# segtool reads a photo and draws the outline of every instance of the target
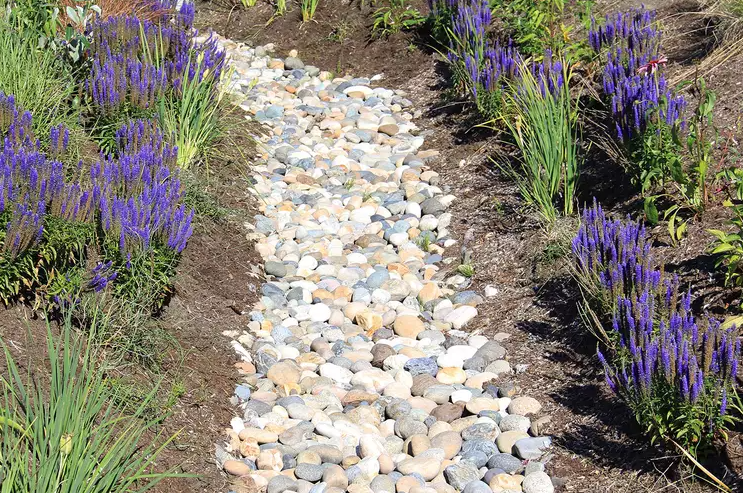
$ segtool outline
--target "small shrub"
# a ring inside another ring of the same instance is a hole
[[[717,255],[716,262],[716,268],[723,268],[725,272],[725,285],[743,286],[743,204],[739,201],[743,200],[743,170],[739,167],[733,167],[722,170],[718,176],[727,181],[722,188],[728,196],[724,203],[732,211],[732,217],[727,224],[733,228],[731,232],[715,229],[707,230],[715,237],[711,247],[711,253]]]
[[[328,36],[328,40],[336,42],[342,44],[347,40],[353,28],[352,24],[345,20],[342,20],[335,26]]]
[[[662,55],[661,30],[657,24],[655,12],[640,8],[608,17],[600,25],[594,18],[589,34],[589,41],[594,50],[605,59],[603,74],[603,91],[611,111],[618,140],[623,143],[634,169],[630,170],[633,180],[639,184],[645,199],[646,217],[652,222],[658,222],[659,213],[656,205],[662,197],[673,204],[665,210],[664,217],[668,222],[671,239],[676,242],[683,236],[686,226],[681,214],[685,209],[697,213],[703,210],[707,201],[707,173],[711,158],[712,112],[715,100],[714,93],[707,90],[703,81],[697,81],[696,88],[700,96],[700,102],[691,120],[687,122],[685,114],[686,100],[670,87],[664,76],[665,59]],[[668,185],[672,185],[673,191],[663,190]]]
[[[563,33],[562,16],[565,6],[564,0],[548,0],[536,2],[529,0],[493,0],[490,4],[491,9],[498,13],[498,17],[504,25],[509,38],[513,39],[518,47],[520,52],[527,56],[540,55],[548,48],[559,49],[559,45],[555,46],[560,40],[564,39]]]
[[[577,110],[569,91],[570,72],[567,63],[557,60],[543,63],[538,71],[525,64],[521,64],[519,80],[513,84],[507,97],[513,117],[506,118],[505,123],[521,154],[521,166],[519,171],[508,169],[509,174],[516,180],[522,195],[528,204],[535,206],[546,220],[553,221],[558,213],[557,203],[561,201],[561,212],[568,216],[573,210],[580,169],[580,159],[578,155],[578,137]]]
[[[405,0],[386,0],[387,4],[377,8],[373,14],[372,35],[378,38],[383,38],[396,33],[412,29],[425,23],[426,19],[417,9],[405,4]]]
[[[609,221],[599,206],[584,210],[583,222],[573,243],[577,277],[583,289],[585,302],[595,315],[594,322],[604,325],[601,329],[603,349],[598,351],[598,357],[604,369],[607,383],[632,409],[638,422],[653,442],[676,441],[696,455],[709,447],[717,436],[734,422],[728,411],[728,398],[734,395],[740,347],[737,328],[723,328],[717,320],[698,320],[691,311],[691,292],[683,293],[677,276],[669,276],[653,264],[652,251],[644,227],[633,221]]]
[[[214,107],[213,102],[224,65],[225,53],[218,48],[215,38],[210,38],[204,43],[194,44],[193,20],[194,16],[193,4],[184,3],[180,9],[162,17],[157,23],[133,17],[114,17],[94,23],[92,27],[91,46],[88,55],[92,61],[85,87],[94,121],[94,133],[106,153],[115,150],[114,133],[131,119],[153,118],[164,104],[178,112],[185,106],[200,104]],[[197,93],[203,96],[204,86],[211,90],[208,103],[201,103],[189,98]],[[181,160],[194,157],[190,147],[183,150]],[[193,129],[194,120],[187,120],[184,124]],[[187,100],[181,105],[177,100]]]
[[[0,94],[0,133],[4,138],[4,147],[0,157],[0,216],[7,225],[0,234],[2,245],[0,261],[4,267],[0,273],[0,298],[7,303],[27,291],[41,299],[47,296],[61,302],[73,301],[82,287],[82,270],[99,255],[118,276],[116,290],[118,295],[134,299],[143,293],[138,283],[147,281],[154,288],[165,294],[178,257],[192,232],[193,211],[188,211],[183,203],[184,192],[175,171],[177,151],[164,141],[162,133],[150,122],[134,122],[117,132],[118,158],[104,157],[88,168],[69,169],[54,157],[63,155],[66,145],[66,129],[53,128],[48,155],[42,152],[37,143],[31,140],[32,116],[16,107],[14,99]],[[95,283],[88,288],[98,290]]]
[[[462,263],[464,264],[460,264],[457,268],[458,273],[465,277],[470,278],[474,276],[475,272],[474,266],[470,263]]]
[[[161,452],[170,440],[161,436],[145,445],[144,434],[156,424],[146,419],[144,414],[154,395],[150,393],[129,413],[110,398],[104,374],[95,367],[98,356],[89,342],[75,336],[68,317],[58,338],[47,325],[47,357],[51,372],[50,381],[29,374],[25,380],[8,347],[3,343],[8,377],[0,377],[2,389],[2,411],[0,423],[3,439],[0,445],[0,462],[3,472],[2,491],[20,493],[59,493],[148,491],[165,478],[183,476],[170,471],[159,473],[152,471]]]

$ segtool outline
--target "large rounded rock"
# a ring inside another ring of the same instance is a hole
[[[543,472],[534,472],[525,477],[522,487],[524,493],[554,493],[554,487],[548,475]]]
[[[297,465],[294,471],[297,478],[305,480],[311,482],[316,482],[322,479],[324,472],[324,468],[320,465],[311,464],[305,463],[301,463]]]
[[[478,481],[480,478],[480,473],[477,467],[473,464],[465,460],[449,466],[444,469],[444,475],[448,483],[457,490],[462,491],[471,481]]]
[[[423,323],[418,317],[411,315],[402,315],[397,317],[394,323],[394,333],[402,337],[412,338],[415,339],[419,334],[425,330],[425,327]]]
[[[451,459],[459,453],[462,445],[462,439],[459,433],[452,431],[445,431],[434,436],[431,440],[431,447],[440,449],[444,451],[445,457],[447,459]]]
[[[397,469],[403,474],[407,475],[415,473],[420,474],[425,481],[430,481],[439,474],[440,462],[434,458],[422,456],[424,457],[415,457],[404,460],[398,464]]]
[[[437,421],[443,421],[449,423],[461,417],[464,410],[464,406],[461,402],[456,404],[450,403],[446,403],[438,406],[431,411],[430,415],[435,417]]]
[[[537,414],[541,409],[541,404],[535,399],[524,395],[523,397],[519,397],[512,400],[508,408],[509,414],[515,414],[523,416],[527,416],[531,414]]]

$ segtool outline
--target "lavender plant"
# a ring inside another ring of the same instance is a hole
[[[694,453],[709,446],[714,438],[734,421],[727,410],[727,398],[734,392],[740,351],[737,328],[723,328],[717,320],[696,318],[691,310],[692,293],[681,290],[678,276],[669,276],[654,264],[650,245],[644,226],[629,219],[625,221],[609,220],[595,202],[593,207],[584,210],[582,225],[572,244],[577,276],[583,290],[586,303],[599,300],[592,308],[598,311],[598,320],[608,326],[605,330],[604,351],[599,350],[598,355],[609,387],[626,402],[635,414],[637,420],[653,442],[675,440]]]
[[[196,43],[195,38],[198,33],[193,28],[193,4],[185,3],[178,9],[172,8],[158,21],[141,20],[133,16],[113,17],[94,23],[91,36],[92,40],[89,55],[92,60],[91,73],[84,84],[98,119],[96,124],[103,146],[107,152],[115,151],[114,132],[130,119],[154,117],[163,101],[178,101],[184,98],[189,87],[206,79],[206,85],[210,91],[206,96],[210,101],[216,97],[217,87],[225,63],[225,54],[218,46],[215,39],[210,37],[205,42]]]
[[[602,24],[593,19],[588,40],[594,50],[604,59],[603,80],[603,92],[610,110],[617,138],[625,147],[634,167],[631,171],[646,198],[645,207],[647,218],[653,222],[658,220],[657,200],[660,196],[657,190],[667,184],[673,184],[677,192],[662,195],[676,202],[665,214],[673,242],[680,238],[686,226],[677,214],[685,207],[699,213],[704,207],[707,162],[690,154],[691,166],[686,166],[684,152],[686,146],[683,141],[687,128],[685,112],[687,105],[685,98],[672,89],[664,76],[664,67],[667,61],[662,54],[662,34],[656,19],[656,13],[643,7],[606,17]]]
[[[177,150],[166,142],[155,124],[147,121],[133,122],[117,131],[118,157],[103,157],[86,170],[82,165],[76,170],[66,170],[62,162],[54,158],[64,153],[68,137],[65,127],[56,127],[51,131],[49,156],[40,150],[40,144],[32,134],[32,115],[17,108],[13,97],[0,94],[0,134],[5,137],[0,160],[0,218],[5,226],[0,232],[1,255],[0,296],[6,303],[19,296],[24,289],[62,298],[76,289],[69,287],[81,276],[71,275],[72,270],[84,268],[91,246],[96,246],[106,265],[105,274],[95,269],[89,287],[94,290],[103,288],[115,279],[116,293],[125,296],[136,296],[131,279],[149,278],[162,291],[166,289],[178,258],[192,232],[193,211],[183,204],[184,192],[176,172]]]

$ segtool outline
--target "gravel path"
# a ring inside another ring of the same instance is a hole
[[[228,333],[240,358],[241,381],[232,400],[236,410],[225,440],[217,445],[216,459],[238,491],[337,493],[342,492],[501,492],[552,493],[555,487],[544,471],[551,439],[539,435],[541,405],[510,384],[511,366],[499,336],[493,340],[467,331],[467,324],[476,316],[481,294],[466,290],[469,281],[455,269],[461,259],[444,256],[445,249],[457,244],[447,229],[452,217],[446,210],[456,197],[446,194],[445,178],[425,167],[439,153],[422,149],[425,138],[417,133],[412,105],[403,92],[371,86],[370,79],[340,79],[291,57],[281,60],[271,56],[272,46],[252,48],[222,39],[235,69],[233,91],[243,100],[240,107],[267,130],[260,138],[265,156],[251,171],[261,211],[249,228],[264,262],[267,280],[244,333]]]

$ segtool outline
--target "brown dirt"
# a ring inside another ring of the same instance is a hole
[[[228,217],[216,220],[202,220],[186,248],[175,282],[176,294],[165,311],[162,321],[167,331],[179,342],[184,358],[177,370],[178,377],[182,379],[187,393],[176,402],[169,418],[164,423],[166,434],[180,431],[178,437],[163,455],[163,465],[167,467],[177,466],[182,472],[201,475],[197,478],[166,481],[157,487],[157,492],[215,492],[228,490],[227,480],[217,467],[214,454],[216,442],[220,440],[235,411],[230,404],[238,374],[233,365],[238,359],[222,332],[229,330],[242,330],[247,322],[245,315],[257,299],[257,294],[263,279],[260,257],[246,238],[242,222],[254,214],[254,204],[248,193],[246,155],[252,158],[254,144],[247,134],[254,129],[233,115],[230,119],[229,134],[218,147],[209,164],[212,172],[203,186],[219,205],[230,210]]]
[[[418,46],[416,36],[411,33],[398,33],[384,39],[371,39],[371,16],[376,7],[371,6],[372,0],[364,1],[333,0],[332,5],[321,0],[314,21],[302,23],[298,4],[288,2],[290,10],[287,14],[272,21],[273,7],[264,1],[249,10],[231,6],[219,1],[197,3],[197,27],[202,30],[211,29],[228,38],[255,46],[274,43],[277,56],[284,57],[293,49],[298,50],[300,58],[324,70],[356,76],[371,76],[381,73],[385,74],[384,85],[394,87],[408,80],[431,60],[426,46]],[[412,0],[406,3],[424,12],[428,11],[425,0]]]
[[[405,90],[424,115],[416,121],[426,135],[426,146],[442,152],[431,167],[441,174],[446,187],[458,198],[453,207],[453,229],[457,238],[472,238],[467,244],[475,270],[471,287],[481,293],[486,285],[496,286],[498,294],[478,307],[480,314],[469,329],[491,335],[501,332],[511,335],[505,343],[512,365],[520,365],[513,381],[528,395],[538,398],[544,407],[542,413],[551,417],[550,431],[556,443],[547,469],[568,492],[712,491],[703,481],[692,478],[687,467],[677,467],[680,455],[647,445],[628,410],[607,391],[595,357],[595,341],[580,325],[577,312],[578,291],[565,270],[564,259],[551,253],[575,228],[571,221],[560,222],[553,230],[545,231],[531,211],[524,210],[514,185],[503,177],[489,159],[502,146],[496,134],[474,127],[478,123],[465,103],[443,96],[447,87],[446,70],[427,49],[407,50],[412,34],[368,44],[368,17],[359,19],[359,8],[334,5],[332,13],[324,12],[316,24],[301,26],[297,17],[290,15],[263,28],[271,12],[266,5],[245,12],[233,10],[228,21],[220,17],[220,7],[201,4],[202,24],[248,44],[276,43],[280,56],[295,48],[303,60],[324,70],[335,70],[339,60],[355,76],[388,75],[380,84]],[[661,257],[702,295],[696,307],[722,312],[733,297],[722,287],[711,258],[705,253],[710,241],[706,228],[720,226],[726,214],[716,197],[711,209],[691,223],[688,237],[676,248],[669,246],[664,225],[654,230]],[[704,27],[709,25],[694,2],[673,0],[656,4],[665,27],[670,76],[688,76],[689,69],[712,49]],[[595,195],[616,213],[641,212],[641,202],[619,168],[599,152],[586,170],[581,199],[588,202]],[[716,120],[724,131],[736,136],[742,96],[737,77],[743,67],[743,56],[737,55],[705,76],[711,89],[718,93]],[[354,29],[343,49],[326,38],[340,19],[348,19],[353,25],[367,27]],[[596,6],[599,14],[640,5],[640,1],[601,2]],[[733,486],[736,482],[718,459],[712,461],[712,471]],[[459,246],[449,254],[459,255]]]

